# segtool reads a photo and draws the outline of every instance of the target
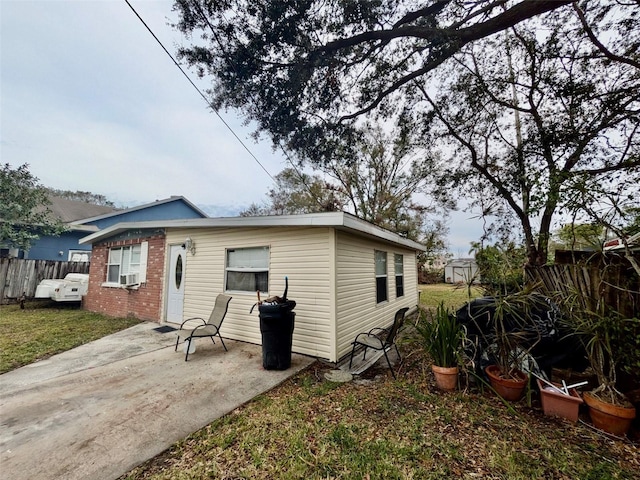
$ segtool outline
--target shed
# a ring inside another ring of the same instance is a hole
[[[445,266],[445,282],[454,284],[457,283],[479,283],[478,269],[476,260],[472,258],[459,258],[449,261]]]
[[[188,317],[209,315],[216,295],[225,292],[233,297],[221,331],[224,337],[259,344],[261,340],[257,310],[249,313],[257,298],[256,291],[260,290],[262,298],[283,294],[286,276],[289,280],[288,297],[297,302],[292,351],[336,362],[350,352],[350,345],[357,333],[391,324],[395,310],[405,307],[413,308],[418,304],[417,271],[417,253],[425,250],[424,246],[345,213],[333,212],[303,215],[217,218],[118,224],[83,238],[80,242],[93,244],[89,290],[84,302],[85,309],[116,315],[132,315],[142,319],[177,325]]]

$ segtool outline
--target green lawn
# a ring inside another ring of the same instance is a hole
[[[400,344],[403,360],[396,368],[398,379],[394,381],[386,368],[365,372],[367,382],[332,383],[324,379],[324,373],[334,367],[318,362],[279,386],[178,442],[166,451],[123,476],[120,480],[225,479],[435,479],[448,478],[519,479],[633,479],[640,470],[640,454],[636,446],[599,435],[581,423],[577,425],[543,416],[535,399],[530,407],[524,399],[509,409],[491,393],[470,383],[464,391],[444,394],[435,389],[428,357],[406,338]],[[429,309],[442,301],[452,309],[461,307],[469,298],[467,291],[448,285],[421,286],[421,304]],[[481,295],[479,289],[472,289],[472,297]]]
[[[403,362],[396,367],[399,380],[393,380],[386,369],[368,371],[369,383],[336,384],[325,380],[323,374],[333,367],[318,362],[281,385],[201,429],[122,477],[130,480],[159,479],[241,478],[250,479],[367,479],[380,478],[403,479],[476,478],[499,479],[633,479],[640,470],[640,452],[636,445],[599,435],[583,424],[575,425],[543,416],[535,401],[530,407],[523,399],[510,411],[492,394],[471,385],[464,391],[442,394],[433,385],[429,359],[409,343],[402,343]],[[15,306],[0,306],[0,372],[6,371],[68,349],[135,324],[138,320],[112,318],[84,311],[77,306],[29,303],[24,311]],[[460,307],[468,298],[466,291],[447,285],[421,286],[421,304],[431,308],[442,300],[453,309]]]
[[[322,375],[330,368],[318,363],[272,390],[178,442],[166,451],[123,476],[120,480],[223,479],[440,479],[446,478],[519,479],[633,479],[640,470],[640,454],[637,447],[596,434],[584,425],[576,425],[543,416],[538,408],[529,408],[524,401],[516,404],[512,413],[492,394],[474,389],[445,394],[435,390],[427,361],[403,352],[406,361],[398,369],[398,380],[393,380],[386,369],[371,373],[369,383],[334,383],[326,381]],[[382,378],[371,380],[378,373]]]
[[[480,287],[471,287],[469,288],[465,285],[439,284],[431,285],[419,285],[420,295],[420,304],[425,307],[431,308],[435,308],[440,302],[444,302],[445,307],[455,311],[471,299],[476,298],[482,295]]]
[[[139,323],[137,319],[114,318],[82,310],[77,304],[60,304],[50,301],[27,302],[25,310],[21,310],[18,305],[0,305],[0,362],[0,373],[2,373],[67,350]]]

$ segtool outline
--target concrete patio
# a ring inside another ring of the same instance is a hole
[[[0,477],[13,480],[30,479],[114,479],[163,451],[176,442],[262,393],[271,389],[314,362],[313,358],[292,354],[292,367],[284,371],[263,370],[261,346],[225,340],[229,351],[225,352],[219,341],[214,346],[209,339],[198,339],[196,352],[185,363],[182,348],[174,352],[175,334],[154,331],[158,324],[144,323],[40,362],[0,375]]]

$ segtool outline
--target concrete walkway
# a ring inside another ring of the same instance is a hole
[[[285,371],[267,371],[262,368],[261,346],[224,340],[229,349],[226,353],[218,340],[214,346],[209,339],[197,339],[197,351],[185,363],[182,348],[174,353],[175,333],[157,333],[155,323],[144,323],[40,362],[0,375],[0,478],[13,480],[30,479],[114,479],[163,451],[174,443],[278,384],[312,363],[315,359],[293,354],[291,368]]]

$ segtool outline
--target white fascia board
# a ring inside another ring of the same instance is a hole
[[[71,223],[66,224],[70,231],[87,232],[95,232],[99,231],[98,227],[94,225],[86,225]]]
[[[296,215],[241,217],[228,217],[136,222],[125,222],[116,224],[81,239],[80,244],[93,243],[131,229],[178,228],[234,228],[267,227],[330,227],[358,233],[381,240],[401,245],[413,250],[422,251],[427,250],[423,245],[381,228],[344,212],[329,212],[323,213]]]

